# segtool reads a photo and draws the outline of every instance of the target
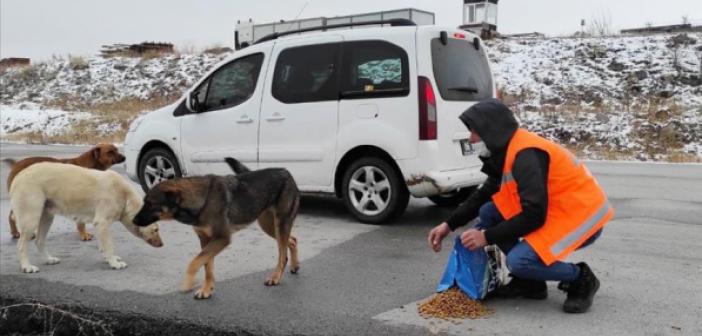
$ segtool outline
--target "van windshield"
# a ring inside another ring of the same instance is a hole
[[[493,87],[492,78],[487,58],[483,50],[484,45],[480,43],[480,49],[476,49],[472,41],[463,39],[449,38],[446,45],[442,44],[439,37],[431,40],[431,45],[434,76],[441,96],[444,100],[455,101],[479,101],[493,97]]]

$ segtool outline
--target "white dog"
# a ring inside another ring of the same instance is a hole
[[[60,260],[49,253],[45,246],[46,235],[56,214],[95,224],[98,239],[106,261],[114,269],[123,269],[128,265],[114,254],[114,248],[109,225],[116,221],[121,221],[128,231],[155,247],[163,246],[156,223],[145,227],[137,227],[132,221],[144,202],[137,192],[115,171],[98,171],[69,164],[45,162],[34,164],[18,174],[10,187],[10,196],[11,206],[17,219],[17,225],[21,234],[18,244],[18,255],[22,273],[31,273],[38,272],[38,267],[30,264],[27,255],[27,245],[33,234],[37,231],[36,242],[37,248],[47,264],[57,264]]]

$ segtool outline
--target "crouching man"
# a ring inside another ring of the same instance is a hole
[[[479,155],[483,163],[482,170],[489,178],[444,222],[432,229],[428,236],[429,245],[437,252],[441,250],[441,241],[452,231],[478,217],[479,223],[461,234],[461,244],[471,250],[481,248],[489,244],[497,244],[507,256],[507,265],[513,277],[509,284],[496,290],[496,297],[524,297],[532,299],[545,299],[547,295],[546,281],[560,281],[559,288],[567,292],[567,298],[563,306],[564,311],[570,313],[582,313],[588,310],[599,287],[599,281],[585,262],[575,264],[561,261],[571,253],[594,242],[600,236],[603,227],[615,214],[604,192],[585,166],[564,148],[557,144],[519,127],[510,109],[497,100],[491,99],[474,105],[461,115],[460,119],[471,132],[470,142],[476,144],[482,141],[485,146]]]

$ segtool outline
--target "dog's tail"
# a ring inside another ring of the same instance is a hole
[[[17,162],[17,160],[9,158],[6,158],[1,161],[11,167],[13,167]]]
[[[230,167],[236,174],[240,174],[248,172],[251,170],[237,160],[233,158],[227,157],[229,158],[225,158],[225,160]]]

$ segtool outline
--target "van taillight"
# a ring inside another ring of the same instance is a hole
[[[419,140],[435,140],[437,137],[437,116],[436,101],[433,89],[428,78],[424,77],[419,77]]]

